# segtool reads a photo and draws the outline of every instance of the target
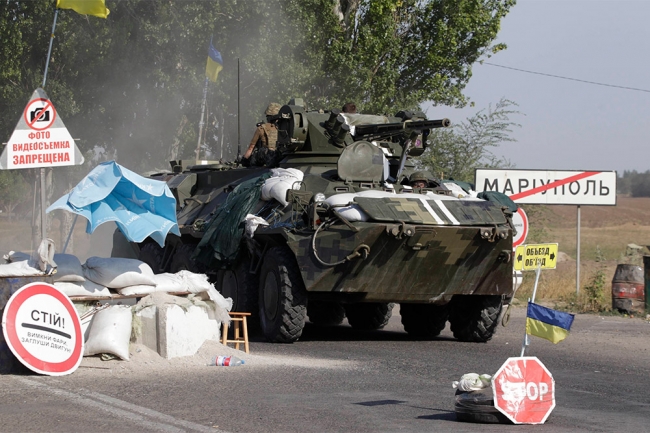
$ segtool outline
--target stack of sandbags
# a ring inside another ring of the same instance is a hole
[[[110,289],[103,285],[85,278],[83,268],[81,262],[76,256],[68,254],[54,254],[54,260],[57,264],[57,270],[53,277],[54,285],[60,290],[68,296],[90,296],[111,299]]]
[[[265,201],[276,200],[285,206],[289,205],[286,199],[287,191],[290,189],[299,189],[304,176],[303,172],[294,168],[276,168],[271,170],[272,176],[265,181],[261,193],[261,199]]]

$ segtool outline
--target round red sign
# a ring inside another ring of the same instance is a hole
[[[525,242],[528,232],[528,219],[526,214],[521,207],[513,214],[512,221],[514,226],[518,233],[513,237],[513,249],[516,249],[517,246],[521,245]]]
[[[50,100],[43,98],[39,98],[30,101],[26,107],[23,115],[26,122],[30,128],[38,131],[42,131],[48,129],[53,125],[56,118],[56,111]]]
[[[37,373],[49,375],[64,375],[72,373],[80,365],[83,355],[83,345],[84,339],[78,314],[70,299],[53,285],[38,282],[26,285],[15,292],[6,304],[2,319],[3,331],[7,344],[16,357],[26,366]]]
[[[510,419],[514,424],[543,424],[555,406],[555,384],[552,375],[536,357],[514,357],[507,360],[492,378],[492,385],[494,396],[494,404],[496,408]]]

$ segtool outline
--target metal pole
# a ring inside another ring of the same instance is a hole
[[[47,57],[42,86],[44,89],[46,82],[46,81],[49,65],[53,43],[54,36],[55,30],[58,14],[58,9],[55,9],[55,14],[52,28],[51,35],[48,52]]]
[[[197,146],[196,151],[196,163],[199,164],[199,159],[201,143],[202,133],[204,122],[204,118],[206,101],[208,84],[208,77],[206,76],[204,85],[203,96],[201,115],[199,126],[199,130]]]
[[[42,240],[46,239],[47,235],[46,230],[46,215],[45,208],[46,210],[45,181],[45,168],[40,167],[40,177],[41,199],[41,222],[42,226],[41,228]]]
[[[46,239],[46,214],[45,169],[40,167],[39,171],[40,177],[41,211],[41,229],[42,239]],[[52,49],[54,36],[58,14],[58,9],[55,8],[55,13],[52,28],[48,51],[44,73],[44,79],[43,77],[42,87],[44,88],[46,84],[47,75],[49,67],[49,63],[51,56]]]
[[[72,235],[79,215],[75,215],[73,222],[66,240],[63,248],[62,253],[65,253],[70,239]]]
[[[237,62],[237,129],[238,157],[240,153],[240,60],[238,57]]]
[[[535,298],[538,286],[539,279],[541,272],[541,261],[536,271],[536,276],[533,293],[532,295],[532,299],[529,299],[529,302],[534,303]],[[529,340],[528,335],[529,334],[525,333],[521,352],[520,357],[524,357],[526,347],[530,344]]]
[[[576,249],[576,294],[579,294],[580,288],[580,258],[581,254],[580,241],[581,219],[581,208],[579,204],[577,207],[577,226]]]

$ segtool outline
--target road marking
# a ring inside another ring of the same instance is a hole
[[[36,380],[22,377],[15,377],[15,379],[32,388],[36,388],[70,400],[75,404],[83,405],[95,410],[101,410],[134,423],[138,426],[157,431],[173,433],[191,431],[210,433],[228,433],[221,430],[177,418],[103,394],[83,389],[74,392],[55,387]]]

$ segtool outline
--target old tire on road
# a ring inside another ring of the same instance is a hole
[[[301,335],[306,321],[307,299],[306,290],[295,258],[291,250],[287,246],[271,247],[264,256],[259,279],[259,306],[260,324],[264,335],[270,342],[291,343],[299,339]]]
[[[467,342],[486,342],[490,340],[495,333],[503,303],[501,295],[455,295],[450,304],[450,309],[449,319],[451,331],[456,339]]]
[[[429,339],[438,336],[445,327],[449,314],[449,305],[417,304],[411,304],[405,303],[400,305],[400,309],[401,321],[405,330],[411,337],[425,339]]]
[[[318,301],[308,301],[307,315],[310,322],[317,325],[332,326],[341,324],[345,316],[345,311],[342,305],[336,302]]]
[[[359,330],[376,330],[384,328],[392,315],[392,310],[395,304],[393,303],[358,303],[356,304],[349,304],[345,306],[345,310],[348,322],[352,328]]]

